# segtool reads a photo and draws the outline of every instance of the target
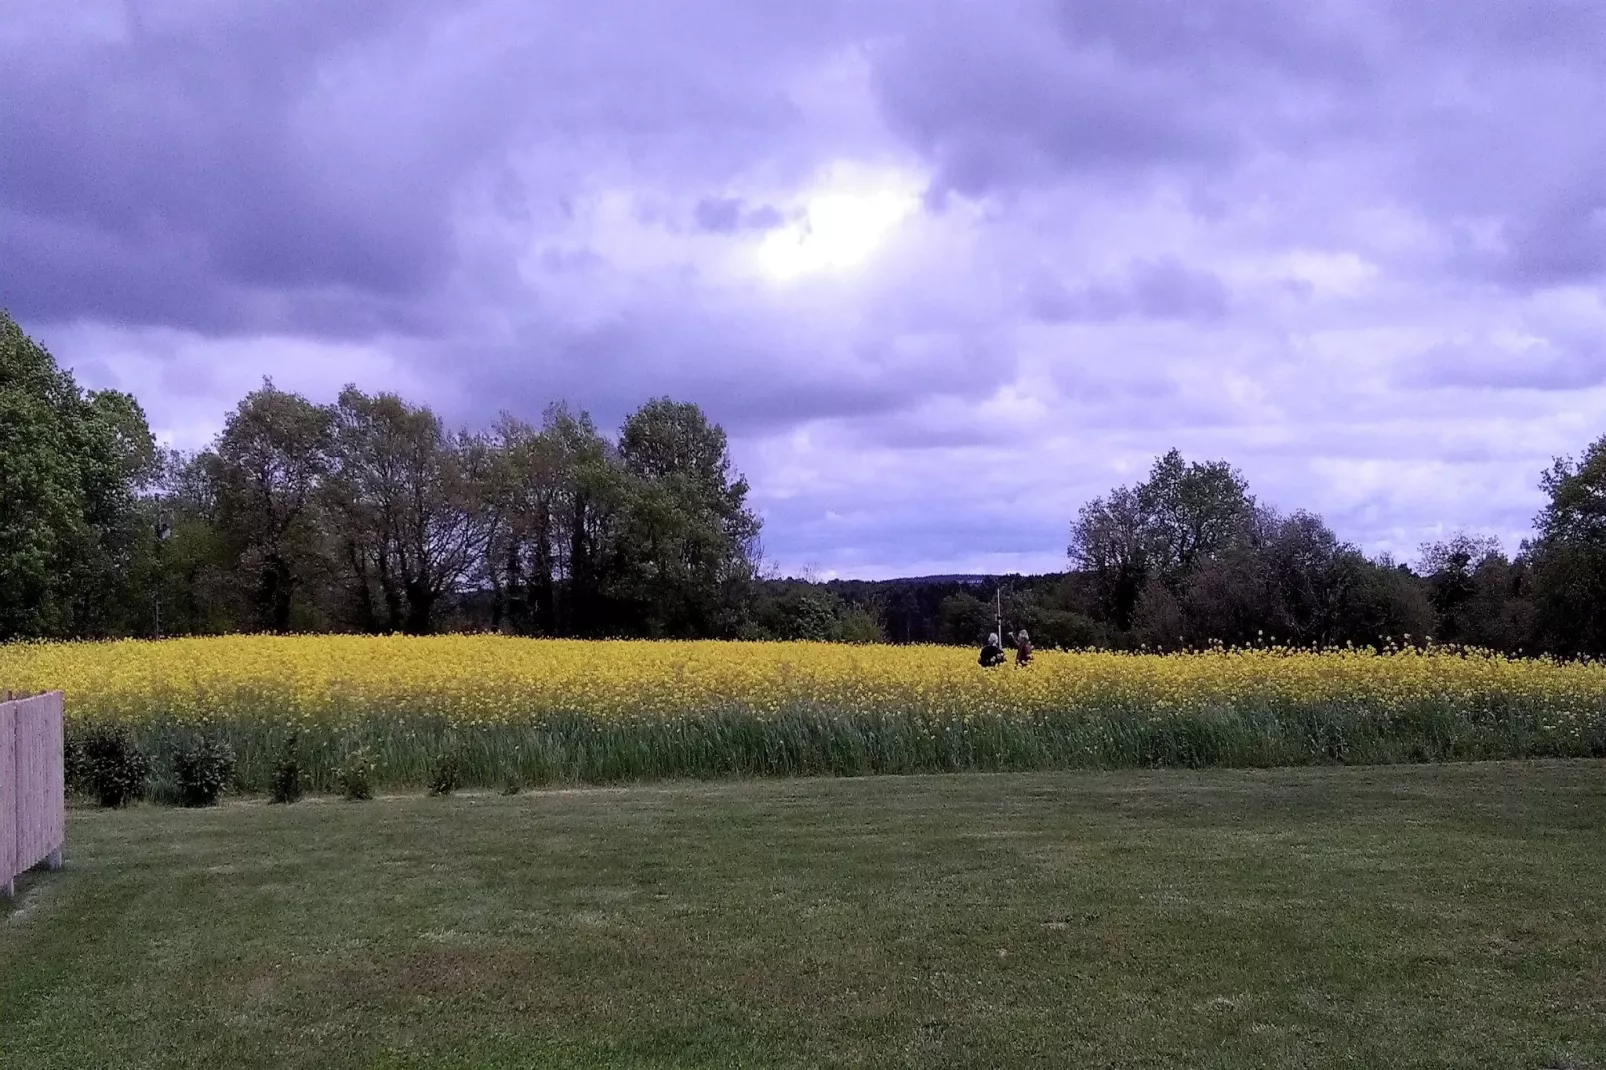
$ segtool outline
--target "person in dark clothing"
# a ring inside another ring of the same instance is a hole
[[[1030,663],[1033,650],[1028,634],[1025,630],[1020,630],[1015,634],[1016,668],[1022,667]]]
[[[979,663],[982,667],[995,667],[1002,664],[1005,660],[1005,654],[999,642],[999,636],[994,633],[989,636],[986,644],[980,652]]]

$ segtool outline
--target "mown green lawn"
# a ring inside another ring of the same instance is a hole
[[[1577,762],[1251,772],[992,775],[695,784],[502,796],[231,804],[214,811],[73,812],[67,869],[31,877],[0,929],[0,1067],[483,1067],[572,1066],[1606,1067],[1606,763]]]

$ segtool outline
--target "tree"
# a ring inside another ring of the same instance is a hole
[[[1086,584],[1090,612],[1133,639],[1158,648],[1209,643],[1248,644],[1270,639],[1301,645],[1351,642],[1374,644],[1404,636],[1427,637],[1433,614],[1413,574],[1369,561],[1360,551],[1341,542],[1318,516],[1300,511],[1286,517],[1256,504],[1240,474],[1225,462],[1188,463],[1175,449],[1157,459],[1145,481],[1088,502],[1073,525],[1069,556],[1079,571],[1067,579]]]
[[[210,450],[196,454],[168,453],[162,458],[162,471],[155,493],[146,500],[145,520],[150,539],[143,557],[146,567],[146,597],[141,599],[140,612],[150,612],[149,634],[229,633],[258,626],[255,609],[249,605],[240,580],[238,539],[231,540],[220,526],[216,454]]]
[[[319,494],[330,472],[334,414],[299,395],[279,390],[267,379],[261,387],[246,396],[229,416],[212,449],[197,459],[198,475],[212,482],[215,521],[235,570],[251,628],[282,633],[291,629],[301,589],[328,572]]]
[[[1140,494],[1131,488],[1120,487],[1103,498],[1096,498],[1082,507],[1073,526],[1068,553],[1073,563],[1090,577],[1097,608],[1104,617],[1123,629],[1129,628],[1148,576],[1150,548],[1146,520]]]
[[[1606,653],[1606,436],[1593,443],[1579,459],[1558,458],[1540,481],[1549,499],[1536,520],[1537,536],[1531,548],[1537,627],[1545,644],[1554,652],[1569,655],[1598,655]]]
[[[1239,538],[1244,523],[1250,518],[1254,503],[1240,474],[1224,461],[1187,463],[1175,448],[1155,461],[1148,479],[1136,491],[1144,534],[1147,564],[1159,580],[1174,590],[1202,563],[1221,553]]]
[[[1421,582],[1409,568],[1391,561],[1386,555],[1374,562],[1350,547],[1345,549],[1336,564],[1347,573],[1347,581],[1344,596],[1335,613],[1335,622],[1331,641],[1336,644],[1377,645],[1387,642],[1415,641],[1430,635],[1433,624],[1433,612]]]
[[[333,463],[323,496],[331,517],[333,538],[357,625],[365,630],[423,634],[433,630],[442,601],[459,590],[481,560],[490,534],[482,492],[488,479],[486,454],[481,443],[466,435],[449,436],[438,417],[427,408],[412,406],[393,394],[366,395],[352,385],[342,390],[334,410]]]
[[[1132,627],[1140,601],[1148,602],[1146,628],[1169,630],[1176,622],[1172,609],[1189,577],[1204,564],[1218,557],[1243,537],[1245,526],[1253,519],[1254,503],[1241,476],[1224,461],[1190,464],[1174,449],[1154,461],[1148,479],[1132,488],[1122,487],[1085,505],[1074,523],[1068,553],[1074,564],[1092,577],[1097,602],[1104,616],[1123,629]],[[1153,581],[1162,584],[1171,596],[1168,600],[1147,589]]]
[[[747,480],[734,473],[724,430],[709,421],[698,406],[662,398],[650,401],[626,419],[621,431],[617,456],[626,478],[621,526],[614,544],[614,590],[631,629],[650,635],[720,636],[737,634],[748,607],[757,570],[757,541],[761,522],[747,507]]]
[[[8,315],[0,311],[0,640],[23,636],[103,634],[115,626],[128,597],[127,579],[138,536],[136,493],[156,472],[156,448],[141,408],[131,396],[113,391],[82,393],[69,373],[59,368],[51,354],[26,335]]]
[[[985,602],[969,590],[962,590],[943,598],[938,608],[938,635],[941,642],[957,645],[978,645],[991,633],[998,630],[994,604],[990,601]]]
[[[493,592],[493,625],[522,634],[593,634],[605,600],[602,571],[612,553],[622,481],[606,445],[589,417],[559,404],[547,408],[540,429],[505,414],[491,437],[487,502],[491,511],[487,535],[486,582]]]
[[[1441,642],[1460,644],[1513,653],[1530,645],[1534,638],[1533,582],[1527,560],[1508,560],[1497,539],[1456,533],[1451,538],[1422,546],[1420,568],[1436,618],[1434,637]]]

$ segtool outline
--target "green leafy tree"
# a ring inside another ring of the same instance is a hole
[[[1187,463],[1178,450],[1173,449],[1155,461],[1148,478],[1136,491],[1144,538],[1146,564],[1150,573],[1175,591],[1204,562],[1216,557],[1242,538],[1245,524],[1252,519],[1253,501],[1241,476],[1225,461]]]
[[[1537,626],[1548,649],[1566,655],[1598,655],[1606,653],[1606,436],[1593,443],[1579,459],[1559,458],[1542,477],[1540,485],[1550,499],[1536,519],[1537,533],[1532,549]]]
[[[562,404],[547,409],[540,429],[505,414],[488,440],[484,500],[489,511],[484,579],[492,594],[492,624],[522,634],[593,634],[605,602],[602,571],[611,556],[623,481],[606,444],[586,413],[574,413]]]
[[[156,450],[142,410],[131,396],[113,391],[82,393],[71,376],[5,313],[0,313],[0,639],[24,636],[105,634],[115,628],[128,597],[127,580],[138,541],[137,493],[156,473]]]
[[[1447,539],[1422,546],[1420,569],[1436,617],[1435,638],[1441,642],[1462,644],[1511,653],[1533,646],[1535,612],[1530,562],[1524,558],[1508,559],[1497,539],[1458,533]]]
[[[290,631],[301,607],[305,618],[307,599],[299,597],[329,574],[318,497],[332,465],[333,419],[330,410],[267,382],[245,397],[228,418],[212,449],[197,460],[197,476],[210,480],[215,523],[225,543],[252,630]]]
[[[469,436],[448,434],[437,415],[387,392],[370,396],[350,385],[342,391],[334,410],[333,463],[324,494],[332,531],[358,625],[366,630],[423,634],[434,630],[443,601],[461,590],[482,561],[490,532],[483,494],[490,476],[483,444]]]
[[[1084,505],[1072,527],[1069,555],[1073,564],[1088,576],[1096,606],[1101,615],[1121,629],[1129,628],[1149,575],[1151,546],[1141,494],[1131,488],[1121,487]]]
[[[699,406],[660,398],[649,402],[626,419],[621,431],[617,455],[627,478],[620,529],[615,545],[613,586],[624,626],[649,635],[721,636],[737,634],[749,607],[756,573],[760,521],[746,506],[747,480],[734,473],[724,430],[708,420]]]
[[[1134,487],[1121,487],[1084,505],[1073,525],[1069,553],[1073,563],[1091,578],[1102,614],[1123,629],[1132,627],[1142,601],[1146,631],[1170,633],[1178,624],[1178,602],[1185,582],[1204,564],[1215,559],[1244,538],[1254,516],[1254,503],[1241,476],[1225,462],[1188,463],[1175,448],[1156,460],[1147,479]],[[1151,588],[1155,582],[1166,587],[1166,598]]]

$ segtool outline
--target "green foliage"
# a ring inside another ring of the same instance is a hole
[[[81,756],[77,778],[103,807],[114,808],[123,806],[143,796],[150,777],[151,762],[127,728],[95,724],[77,735],[77,746]]]
[[[460,784],[461,778],[460,761],[455,753],[448,751],[437,756],[431,773],[429,785],[429,794],[436,796],[447,796],[456,791]]]
[[[25,335],[9,316],[0,311],[0,642],[20,637],[105,634],[115,610],[128,603],[133,551],[137,543],[135,493],[155,471],[155,445],[139,406],[130,396],[114,392],[83,393],[48,352]]]
[[[871,609],[859,607],[845,611],[838,624],[834,638],[846,643],[857,644],[871,644],[885,641],[884,630],[879,619]]]
[[[69,723],[64,732],[64,790],[69,797],[92,792],[92,781],[90,775],[90,767],[85,749],[85,733]]]
[[[1100,611],[1122,628],[1133,627],[1142,601],[1148,600],[1138,630],[1169,628],[1168,604],[1152,586],[1158,583],[1175,598],[1184,584],[1202,567],[1253,539],[1255,505],[1241,476],[1224,461],[1187,463],[1175,448],[1156,460],[1147,480],[1132,487],[1121,487],[1084,505],[1073,525],[1069,552],[1073,561],[1093,579]]]
[[[386,392],[370,396],[348,385],[333,410],[333,463],[323,497],[343,571],[351,618],[361,630],[423,634],[434,630],[441,601],[460,587],[481,562],[489,515],[482,509],[488,468],[478,465],[479,445],[469,436],[451,436],[433,411]]]
[[[211,736],[196,736],[174,755],[174,774],[179,804],[186,807],[205,807],[215,805],[229,784],[235,768],[235,753],[226,741]]]
[[[261,388],[247,395],[230,415],[213,448],[196,461],[210,487],[214,522],[233,566],[231,574],[250,629],[283,632],[292,628],[304,586],[327,568],[317,497],[332,463],[333,417],[329,410],[264,382]]]
[[[1538,630],[1548,648],[1562,654],[1606,654],[1606,436],[1594,442],[1577,461],[1562,457],[1543,475],[1541,485],[1549,499],[1536,520],[1538,534],[1532,552]]]
[[[350,751],[344,758],[336,772],[336,779],[345,798],[352,801],[361,801],[373,799],[374,762],[369,752],[365,748],[359,747]]]
[[[724,430],[709,422],[699,406],[658,398],[642,406],[624,422],[619,441],[621,509],[609,584],[619,604],[618,618],[625,631],[648,636],[712,637],[736,635],[750,606],[760,521],[745,504],[750,489],[745,479],[734,473]]]
[[[269,786],[270,799],[273,804],[293,804],[303,796],[305,789],[299,752],[299,736],[293,733],[284,743],[272,771]]]

